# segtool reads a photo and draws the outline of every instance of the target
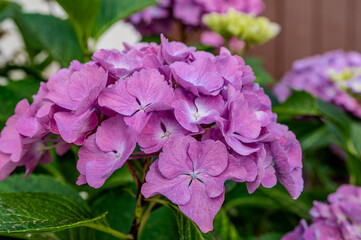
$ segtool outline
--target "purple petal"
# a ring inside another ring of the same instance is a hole
[[[159,170],[163,176],[170,179],[182,174],[191,172],[193,168],[192,163],[188,156],[187,152],[190,145],[197,143],[195,139],[191,137],[187,137],[180,135],[176,135],[169,139],[167,143],[163,147],[163,152],[160,154],[158,162]]]
[[[85,137],[96,127],[98,122],[98,118],[96,114],[94,110],[89,110],[84,113],[80,115],[68,112],[59,112],[54,115],[55,120],[61,136],[66,142],[70,143],[74,143],[80,145],[84,142]]]
[[[193,181],[190,187],[191,193],[191,197],[188,203],[182,205],[178,205],[181,211],[198,225],[201,231],[205,233],[213,230],[213,220],[215,216],[220,209],[223,203],[224,199],[224,194],[222,194],[218,197],[214,198],[211,198],[207,195],[204,184],[199,181]]]
[[[117,116],[108,119],[102,122],[101,126],[98,127],[96,134],[96,143],[100,150],[106,152],[116,152],[126,159],[129,157],[134,150],[136,143],[136,135],[132,128],[128,127],[121,116],[117,115]]]
[[[127,90],[129,94],[137,98],[142,108],[146,108],[149,104],[162,102],[165,103],[169,103],[173,100],[172,95],[173,90],[164,79],[164,76],[160,74],[158,70],[152,69],[146,69],[139,72],[135,72],[132,77],[128,79],[127,84]]]
[[[217,176],[221,174],[227,167],[228,163],[228,152],[226,147],[221,141],[205,140],[207,141],[197,142],[190,145],[188,150],[188,154],[193,164],[194,172],[199,173],[205,173],[212,176]]]
[[[116,170],[115,166],[118,160],[115,154],[111,152],[104,152],[99,149],[96,144],[95,139],[95,133],[86,139],[83,145],[79,150],[78,155],[79,155],[79,159],[77,164],[77,168],[81,175],[85,176],[87,183],[94,188],[98,188],[102,186],[107,178]],[[84,181],[79,181],[79,183],[84,183]]]
[[[124,80],[120,80],[113,85],[103,90],[103,91],[99,97],[98,101],[99,105],[103,107],[107,107],[123,115],[130,116],[135,112],[139,110],[139,105],[137,102],[135,97],[130,95],[127,91],[126,88],[126,81]]]
[[[175,177],[171,179],[165,178],[161,173],[158,168],[158,160],[151,165],[150,169],[147,174],[146,179],[146,183],[143,184],[141,191],[145,198],[148,198],[158,194],[161,194],[165,196],[175,204],[186,204],[191,199],[190,193],[190,189],[188,186],[190,181],[190,177],[186,175],[180,175]]]
[[[170,137],[177,134],[182,134],[187,135],[189,132],[179,125],[179,124],[176,120],[173,115],[170,111],[165,111],[163,112],[153,113],[146,125],[138,136],[138,143],[143,151],[146,153],[150,153],[158,151],[162,148],[165,142],[167,142]]]

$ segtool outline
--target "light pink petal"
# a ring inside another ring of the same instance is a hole
[[[50,78],[47,84],[49,91],[46,97],[48,99],[56,104],[61,107],[66,108],[64,109],[74,110],[76,109],[78,105],[78,101],[75,101],[70,98],[68,94],[68,85],[69,79],[67,78],[71,75],[71,70],[67,69],[61,69],[59,72],[51,77]]]
[[[170,179],[182,174],[186,173],[190,173],[192,170],[192,163],[188,156],[187,151],[190,145],[195,144],[196,140],[191,137],[187,137],[180,135],[176,135],[169,139],[169,140],[163,147],[163,152],[160,154],[158,162],[159,170],[163,176]]]
[[[146,183],[143,184],[141,191],[145,198],[148,198],[158,194],[161,194],[165,196],[175,204],[186,204],[191,198],[190,194],[190,190],[188,186],[190,181],[190,177],[186,175],[179,175],[174,178],[170,179],[166,178],[159,172],[158,165],[158,161],[155,161],[151,166],[147,174],[146,179]]]
[[[289,173],[277,173],[278,178],[281,183],[286,189],[289,193],[293,199],[297,199],[300,195],[303,190],[303,184],[304,184],[302,176],[302,169],[300,168],[295,168]]]
[[[83,146],[79,150],[78,154],[79,158],[77,165],[77,168],[81,175],[85,177],[87,183],[94,188],[98,188],[102,186],[107,178],[116,170],[115,166],[117,159],[114,153],[107,153],[100,151],[95,142],[95,133],[86,139]],[[84,181],[79,181],[79,183],[84,183]]]
[[[242,101],[235,101],[231,103],[231,117],[233,117],[229,120],[232,121],[234,129],[235,132],[240,135],[244,137],[253,139],[258,137],[261,131],[261,124],[258,120],[256,115],[248,106],[247,102],[244,100]]]
[[[144,127],[147,123],[152,114],[153,113],[149,113],[142,111],[138,111],[133,115],[129,117],[124,117],[124,120],[127,125],[133,128],[133,129],[136,133],[140,133]]]
[[[84,141],[85,137],[95,128],[98,122],[98,118],[96,114],[94,110],[89,110],[84,113],[80,115],[77,115],[73,113],[67,112],[59,112],[54,115],[55,120],[61,136],[64,140],[69,143],[73,143],[81,145]]]
[[[101,89],[105,87],[107,80],[107,74],[103,68],[98,66],[94,63],[90,63],[83,66],[80,71],[75,72],[70,76],[68,85],[67,85],[69,97],[74,101],[80,102],[87,98],[91,91],[95,88]]]
[[[109,108],[123,115],[130,116],[135,112],[139,110],[139,105],[136,100],[136,98],[132,96],[127,92],[126,87],[126,81],[124,80],[120,80],[113,85],[109,87],[104,90],[103,91],[99,97],[98,102],[100,106]]]
[[[20,160],[19,158],[22,151],[22,142],[21,144],[22,139],[15,127],[11,126],[5,126],[1,132],[0,139],[0,151],[7,154],[16,154],[12,157],[12,161],[16,162]],[[14,156],[16,155],[17,157]]]
[[[181,211],[198,225],[201,231],[205,233],[213,230],[213,220],[215,216],[220,209],[223,203],[224,199],[224,194],[222,194],[218,197],[214,198],[211,198],[207,195],[204,184],[197,180],[193,180],[193,181],[190,187],[191,191],[191,198],[188,203],[182,205],[178,205]]]
[[[217,176],[221,174],[227,167],[228,163],[228,152],[226,146],[220,141],[207,140],[205,141],[197,142],[189,146],[188,153],[189,156],[192,161],[195,173],[205,173],[212,176]]]
[[[225,180],[220,178],[221,177],[213,177],[207,174],[198,174],[197,177],[201,180],[204,185],[207,195],[211,198],[215,198],[219,196],[224,193],[225,190],[224,183]],[[192,183],[193,185],[193,182],[200,181],[196,179],[194,179]]]
[[[0,152],[0,181],[2,181],[6,179],[12,172],[16,167],[18,165],[10,160],[10,155]]]
[[[166,103],[170,103],[172,99],[172,94],[173,90],[164,79],[164,76],[160,74],[158,70],[152,69],[146,69],[139,72],[135,72],[132,77],[128,79],[127,84],[127,90],[129,94],[136,98],[139,102],[142,108],[146,108],[149,104],[160,103],[158,102]]]
[[[220,179],[229,180],[237,181],[238,182],[242,182],[246,180],[249,176],[246,168],[239,163],[235,158],[235,157],[229,154],[228,157],[228,165],[224,172],[219,176]]]
[[[226,136],[225,139],[229,146],[236,152],[241,155],[242,155],[246,156],[258,151],[259,150],[259,146],[255,147],[251,147],[244,144],[235,138],[236,137],[230,136]]]
[[[115,152],[121,155],[121,158],[127,159],[131,154],[133,152],[136,145],[136,133],[129,127],[124,123],[123,117],[118,115],[118,116],[110,118],[102,122],[101,126],[98,127],[96,134],[96,143],[100,150],[107,152]],[[123,165],[123,163],[120,164]]]
[[[270,188],[274,187],[277,183],[277,180],[276,173],[273,167],[272,166],[268,166],[265,170],[264,176],[261,181],[262,186],[266,188]]]
[[[195,105],[190,102],[185,100],[177,100],[176,105],[174,112],[176,118],[179,123],[186,129],[192,132],[197,132],[199,131],[196,123],[194,122],[197,121],[194,114],[198,113],[196,111]]]

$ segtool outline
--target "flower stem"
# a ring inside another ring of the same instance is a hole
[[[155,157],[159,156],[159,152],[155,152],[157,153],[146,154],[140,155],[141,154],[137,155],[133,155],[128,158],[129,159],[139,159],[144,158]]]
[[[144,228],[146,221],[151,213],[146,211],[143,211],[144,199],[141,192],[141,188],[145,181],[146,175],[149,169],[151,162],[151,158],[149,155],[145,160],[143,171],[142,181],[138,182],[137,189],[136,205],[135,214],[132,225],[131,231],[130,231],[134,238],[135,239],[137,239],[141,229]],[[151,211],[152,208],[149,209],[150,205],[148,208],[150,212]],[[143,218],[146,213],[145,219]],[[137,177],[138,181],[140,180]]]
[[[140,186],[140,181],[137,174],[132,165],[131,162],[127,161],[125,164],[133,178],[137,187],[138,190]]]
[[[133,236],[122,233],[111,228],[100,224],[92,223],[88,223],[86,226],[90,228],[97,229],[95,230],[101,231],[110,235],[111,235],[120,239],[134,239]]]

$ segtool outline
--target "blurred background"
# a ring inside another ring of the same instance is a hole
[[[17,61],[24,61],[25,47],[22,36],[13,20],[10,18],[0,22],[0,68],[7,62],[17,58]],[[107,48],[108,49],[113,48],[122,49],[123,47],[122,43],[125,42],[133,44],[141,40],[140,34],[129,24],[120,21],[116,23],[102,35],[96,44],[95,49]],[[17,3],[21,5],[24,12],[29,13],[33,13],[50,14],[63,19],[67,17],[65,12],[56,1],[48,0],[12,0],[11,2]],[[53,64],[46,73],[46,77],[50,76],[58,70],[60,66],[59,64]],[[21,76],[15,76],[15,78],[21,78]]]
[[[266,7],[263,15],[267,17],[281,25],[282,30],[276,38],[263,45],[251,50],[251,54],[263,57],[265,66],[269,73],[277,79],[281,78],[285,72],[291,68],[292,62],[298,59],[336,49],[340,49],[361,51],[361,15],[359,14],[361,10],[361,1],[357,0],[265,0]]]
[[[293,61],[305,57],[335,49],[340,49],[361,51],[361,15],[357,13],[361,12],[361,1],[355,0],[265,0],[265,10],[261,15],[265,16],[281,25],[282,29],[281,33],[274,39],[260,46],[249,51],[248,55],[263,57],[266,70],[276,79],[281,78],[286,71],[290,69]],[[6,62],[9,58],[18,57],[24,47],[24,44],[15,24],[9,19],[0,23],[0,66]],[[133,44],[141,39],[140,34],[128,23],[118,22],[109,29],[106,33],[102,35],[96,45],[95,49],[106,48],[113,48],[122,49],[122,41]],[[34,13],[52,14],[58,17],[66,18],[66,15],[62,8],[54,1],[48,0],[12,0],[22,5],[25,12]],[[50,75],[59,68],[53,66],[47,74]]]

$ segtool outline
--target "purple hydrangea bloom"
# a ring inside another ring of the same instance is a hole
[[[300,146],[294,135],[287,127],[276,122],[277,117],[271,110],[271,101],[258,84],[252,83],[255,78],[252,69],[238,56],[232,56],[228,50],[222,48],[219,56],[196,50],[178,42],[170,42],[163,35],[161,45],[142,43],[131,46],[125,44],[125,50],[100,50],[93,55],[93,61],[83,64],[73,60],[68,69],[62,69],[41,86],[31,105],[26,99],[18,103],[14,114],[7,122],[0,135],[0,180],[4,179],[18,166],[26,166],[26,175],[31,173],[38,163],[47,163],[52,161],[48,150],[53,148],[62,155],[74,144],[80,145],[77,168],[80,174],[77,184],[87,184],[96,188],[101,187],[112,173],[125,164],[127,160],[160,155],[151,165],[142,189],[145,198],[161,193],[175,204],[205,232],[212,230],[212,221],[224,201],[224,181],[229,180],[246,183],[249,193],[253,192],[261,185],[270,189],[279,181],[295,199],[299,196],[303,188],[301,153]],[[141,151],[133,152],[138,143]],[[345,229],[350,229],[350,225],[345,225]]]
[[[309,213],[312,217],[312,223],[309,227],[304,219],[302,220],[300,225],[293,231],[285,235],[281,240],[319,240],[323,239],[326,240],[361,239],[361,188],[350,185],[341,185],[335,193],[329,195],[328,200],[329,203],[314,202],[314,206]]]
[[[334,104],[360,118],[361,118],[361,107],[356,97],[351,94],[357,92],[358,79],[349,82],[350,92],[343,89],[331,79],[331,72],[339,73],[348,68],[357,68],[361,67],[361,54],[354,52],[346,52],[339,50],[328,52],[322,55],[318,55],[296,61],[293,65],[292,70],[287,73],[283,78],[280,83],[276,85],[274,92],[279,101],[284,102],[291,94],[292,89],[299,91],[304,90],[323,100]]]
[[[263,11],[264,5],[262,0],[157,0],[158,4],[156,6],[152,6],[138,13],[132,15],[128,20],[131,23],[135,26],[142,35],[156,35],[162,33],[169,34],[174,24],[179,22],[188,28],[205,28],[202,22],[202,18],[204,15],[212,12],[225,13],[232,8],[238,11],[248,14],[253,14],[258,15]]]
[[[219,141],[207,140],[198,143],[193,137],[175,136],[164,145],[163,151],[160,155],[158,160],[152,165],[142,189],[142,193],[146,198],[159,194],[163,195],[179,206],[180,210],[196,223],[204,233],[213,230],[213,220],[216,214],[219,210],[224,200],[224,181],[230,179],[242,181],[246,176],[246,170],[228,153],[225,145]]]

